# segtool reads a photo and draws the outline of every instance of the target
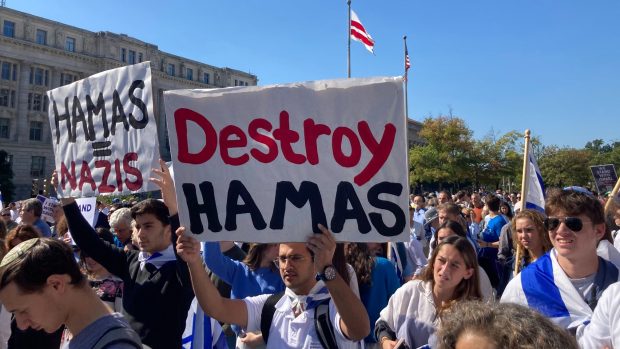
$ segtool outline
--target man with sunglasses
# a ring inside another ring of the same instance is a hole
[[[329,308],[329,319],[333,325],[334,336],[339,349],[357,348],[360,340],[367,336],[370,331],[368,315],[362,303],[332,265],[332,260],[337,245],[332,233],[319,224],[322,234],[312,234],[307,243],[280,243],[278,256],[275,260],[286,288],[284,296],[277,301],[267,336],[263,331],[263,338],[267,338],[267,348],[322,348],[314,321],[315,309],[319,303],[328,302]],[[238,325],[248,331],[259,331],[262,326],[261,320],[263,307],[271,295],[262,295],[240,299],[228,299],[221,296],[209,278],[200,255],[200,244],[181,228],[176,232],[179,236],[177,243],[178,254],[187,262],[195,294],[201,307],[207,315],[219,321]]]
[[[608,286],[618,280],[618,269],[611,263],[597,255],[597,244],[605,233],[605,223],[602,204],[593,195],[582,188],[569,187],[562,190],[551,191],[548,195],[545,206],[545,211],[548,216],[545,220],[545,225],[554,248],[549,253],[538,259],[509,282],[500,302],[511,302],[526,305],[535,309],[559,325],[579,335],[589,321],[601,295]]]

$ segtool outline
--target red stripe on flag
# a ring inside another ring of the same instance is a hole
[[[367,33],[363,25],[359,22],[358,22],[351,20],[351,26],[356,28],[361,31],[367,34]]]
[[[351,32],[351,36],[357,39],[363,43],[368,46],[374,46],[374,42],[372,41],[366,36],[359,32],[352,29]]]

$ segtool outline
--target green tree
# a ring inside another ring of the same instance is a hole
[[[413,147],[409,152],[409,167],[410,181],[412,185],[423,183],[444,183],[457,184],[471,180],[471,173],[469,172],[470,152],[473,143],[472,138],[472,133],[463,120],[457,117],[440,116],[436,118],[425,118],[419,135],[426,141],[425,145]]]
[[[8,154],[5,150],[0,150],[0,190],[2,193],[3,199],[5,202],[9,202],[13,201],[15,189],[14,185],[12,181],[14,175],[9,160]]]
[[[592,180],[589,168],[589,164],[591,156],[591,151],[585,149],[563,148],[559,148],[556,146],[548,146],[543,149],[539,159],[539,165],[546,187],[560,187],[574,185],[587,186]]]

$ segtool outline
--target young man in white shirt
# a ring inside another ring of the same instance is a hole
[[[592,194],[580,187],[570,187],[563,190],[551,191],[548,195],[545,206],[545,210],[548,217],[545,222],[553,248],[549,253],[539,258],[510,281],[500,301],[525,305],[538,311],[559,325],[579,335],[592,316],[593,311],[603,291],[611,284],[618,280],[618,269],[612,264],[597,255],[597,246],[606,229],[602,205]]]
[[[331,233],[323,226],[319,226],[323,234],[313,234],[306,243],[281,243],[277,260],[281,276],[287,288],[283,297],[276,303],[268,337],[267,348],[321,348],[314,323],[314,306],[318,301],[331,298],[329,305],[330,320],[333,325],[336,341],[339,348],[357,348],[360,340],[367,336],[370,330],[368,315],[362,303],[332,265],[332,260],[336,246],[336,242]],[[259,331],[261,327],[261,315],[263,306],[270,295],[262,295],[241,299],[228,299],[221,297],[209,278],[200,257],[200,243],[184,232],[184,227],[178,230],[179,239],[177,245],[178,254],[188,263],[195,294],[201,307],[206,314],[219,321],[239,325],[247,331]]]

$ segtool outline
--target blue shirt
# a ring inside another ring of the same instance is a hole
[[[38,229],[41,234],[42,237],[52,237],[51,230],[48,224],[39,218],[32,224],[32,225]]]
[[[381,311],[386,307],[391,296],[400,286],[400,281],[395,271],[394,265],[388,259],[381,257],[375,257],[375,263],[371,275],[371,284],[359,285],[360,298],[368,313],[371,326],[370,334],[365,338],[365,342],[375,343],[377,341],[374,335],[374,326],[378,318]]]

